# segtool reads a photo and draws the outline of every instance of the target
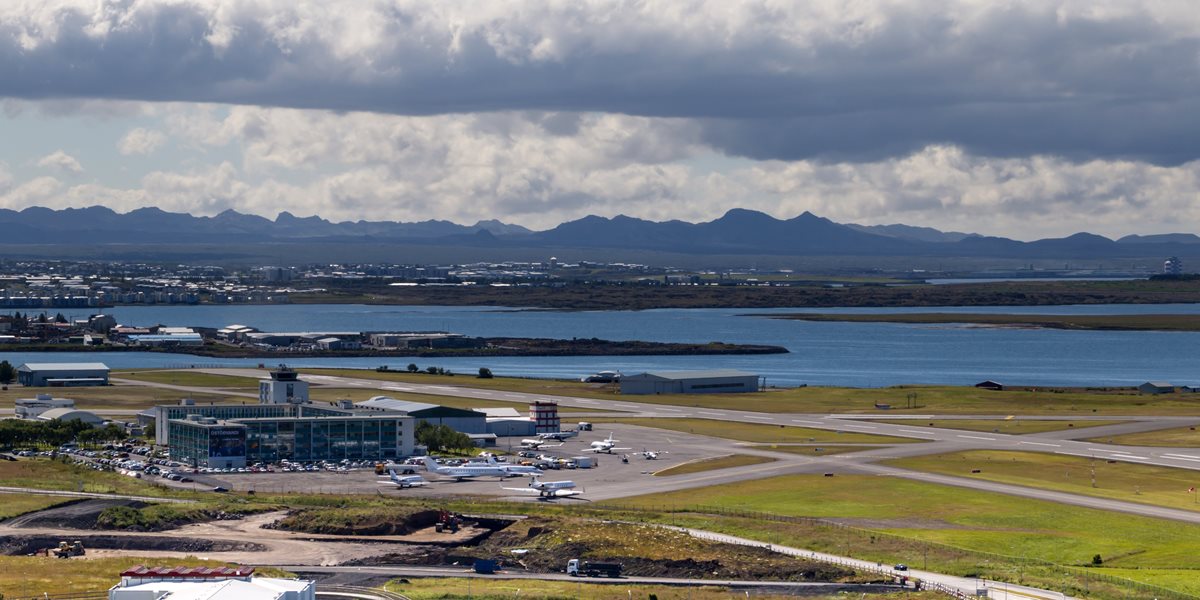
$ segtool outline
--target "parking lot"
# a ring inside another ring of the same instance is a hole
[[[559,446],[552,440],[535,453],[548,458],[594,457],[597,466],[593,468],[566,468],[546,470],[541,479],[548,481],[572,480],[584,492],[579,498],[587,499],[587,489],[619,487],[635,495],[639,480],[652,477],[655,472],[681,463],[740,451],[734,442],[706,437],[629,425],[602,426],[565,441]],[[293,492],[407,495],[436,497],[454,495],[500,496],[508,498],[532,497],[536,495],[502,489],[527,487],[528,477],[512,477],[501,480],[493,475],[459,482],[452,477],[427,472],[423,466],[417,466],[414,471],[430,482],[426,486],[401,489],[386,483],[386,478],[377,477],[372,469],[326,470],[295,472],[260,472],[214,473],[195,475],[197,481],[208,485],[225,487],[235,491],[254,491],[258,493]],[[504,455],[506,461],[512,464],[523,459],[516,454],[522,450],[520,437],[501,438],[496,448],[487,449]],[[612,454],[586,452],[591,443],[607,438],[610,431],[618,441]],[[648,460],[641,454],[645,450],[659,452],[657,460]]]

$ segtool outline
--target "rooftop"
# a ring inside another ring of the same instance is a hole
[[[97,362],[89,363],[82,363],[26,363],[20,366],[19,369],[28,371],[39,370],[51,371],[56,370],[110,370],[106,364]]]
[[[643,373],[642,375],[674,380],[679,379],[724,378],[727,377],[756,377],[757,374],[738,370],[728,369],[714,369],[712,370],[676,371],[655,371]],[[636,377],[640,375],[626,376],[623,378]]]

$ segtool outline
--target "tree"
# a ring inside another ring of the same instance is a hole
[[[485,367],[480,367],[478,374],[478,378],[490,379],[494,377],[490,369]]]
[[[55,323],[63,324],[68,323],[67,319],[61,312],[56,314],[55,319]]]
[[[435,375],[439,373],[439,368],[435,366],[430,366],[426,368],[426,373],[433,375]]]
[[[465,434],[459,432],[446,425],[441,424],[435,425],[422,420],[417,426],[415,432],[415,438],[418,443],[424,445],[431,452],[438,452],[469,449],[473,447],[471,439]]]
[[[419,367],[414,363],[410,363],[407,367],[407,371],[411,373],[416,373],[419,371]]]
[[[10,363],[6,360],[0,362],[0,384],[10,384],[15,378],[15,371]]]

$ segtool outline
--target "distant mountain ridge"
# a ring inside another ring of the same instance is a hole
[[[621,215],[610,218],[591,215],[540,232],[490,219],[466,226],[443,220],[412,222],[373,221],[333,222],[317,216],[299,217],[285,211],[273,219],[228,210],[211,217],[200,217],[148,207],[120,214],[104,206],[55,210],[36,206],[19,211],[0,209],[0,244],[81,244],[261,243],[318,242],[349,244],[408,243],[481,248],[596,248],[657,251],[688,254],[812,256],[891,256],[1086,259],[1160,257],[1200,251],[1200,236],[1186,233],[1124,236],[1119,241],[1088,233],[1028,242],[900,224],[874,225],[840,224],[808,212],[786,220],[748,209],[733,208],[713,221],[694,223],[677,220],[658,222]]]

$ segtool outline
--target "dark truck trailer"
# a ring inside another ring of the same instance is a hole
[[[620,563],[606,562],[597,562],[575,559],[571,559],[568,563],[566,571],[568,575],[575,576],[584,576],[593,577],[606,576],[612,578],[620,577],[622,572],[623,567]]]

